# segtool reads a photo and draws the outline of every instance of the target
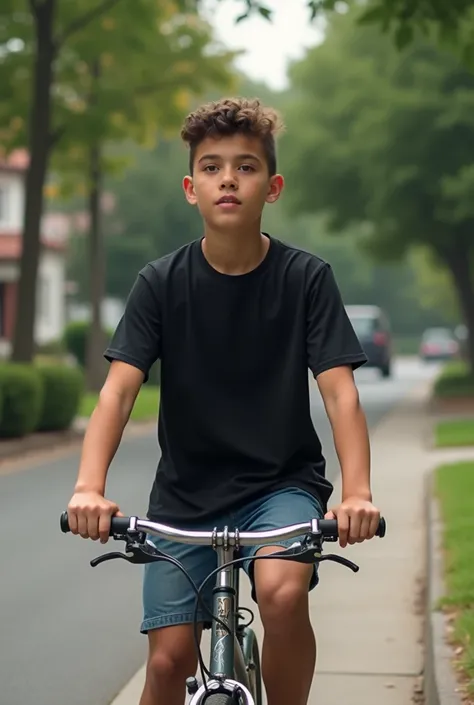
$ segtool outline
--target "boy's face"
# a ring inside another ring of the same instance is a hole
[[[216,230],[233,230],[260,221],[264,203],[273,203],[278,199],[284,185],[283,178],[278,174],[270,177],[262,143],[258,138],[238,134],[221,138],[206,138],[197,147],[194,160],[193,177],[186,176],[183,181],[183,186],[187,200],[193,205],[197,205],[207,226]]]

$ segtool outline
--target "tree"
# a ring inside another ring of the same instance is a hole
[[[293,68],[294,97],[287,111],[288,130],[293,136],[286,152],[287,171],[294,182],[289,204],[293,212],[327,212],[331,229],[336,232],[358,223],[366,223],[365,247],[378,259],[387,261],[403,258],[414,245],[427,247],[438,262],[449,270],[466,326],[470,331],[469,360],[474,370],[474,212],[472,206],[472,151],[474,147],[474,78],[454,57],[426,40],[419,40],[402,53],[394,51],[375,28],[360,28],[351,15],[333,20],[325,44],[310,52],[305,60]]]
[[[26,179],[26,195],[24,208],[23,241],[17,310],[17,319],[22,324],[15,326],[13,360],[30,361],[33,354],[36,283],[40,251],[40,225],[44,202],[44,186],[52,152],[60,140],[64,139],[72,116],[76,116],[76,124],[84,120],[84,105],[80,91],[94,75],[94,53],[103,44],[116,59],[119,55],[122,66],[134,65],[135,71],[146,47],[148,60],[154,39],[158,47],[153,56],[157,61],[156,65],[149,63],[141,66],[146,81],[154,71],[153,84],[135,84],[134,90],[148,95],[157,83],[169,85],[174,79],[174,72],[166,71],[166,52],[159,54],[164,44],[157,41],[161,24],[167,22],[167,30],[173,35],[181,20],[181,48],[186,49],[188,31],[173,2],[157,3],[153,0],[134,0],[133,6],[120,0],[78,0],[74,3],[60,3],[56,0],[30,0],[25,10],[19,10],[17,0],[4,0],[0,12],[0,82],[3,90],[1,110],[2,140],[8,147],[27,145],[31,157]],[[138,101],[127,99],[127,86],[121,85],[122,113],[137,110]],[[115,26],[128,29],[129,51],[120,53],[122,33],[113,31]],[[183,62],[181,69],[183,73],[192,74],[192,66]],[[156,66],[162,65],[163,69],[157,77]],[[28,124],[21,118],[28,113]],[[186,23],[192,27],[189,16]]]
[[[152,32],[130,21],[129,8],[121,4],[115,11],[112,23],[106,15],[101,27],[94,27],[85,35],[80,35],[74,44],[75,53],[82,59],[79,80],[71,76],[70,85],[74,90],[71,100],[73,106],[81,107],[64,118],[66,129],[60,148],[51,162],[63,184],[82,185],[85,180],[88,196],[89,226],[89,283],[91,315],[87,353],[86,378],[89,390],[100,390],[106,371],[102,353],[105,343],[101,314],[106,278],[106,257],[100,205],[104,178],[110,166],[115,170],[125,162],[119,145],[126,139],[133,138],[139,143],[149,143],[153,135],[162,135],[178,126],[191,97],[202,93],[209,84],[222,87],[230,86],[232,76],[229,66],[233,54],[219,50],[208,51],[211,35],[208,25],[198,18],[171,14],[160,9],[154,18]],[[106,149],[112,141],[115,150]],[[120,155],[114,159],[114,152]]]

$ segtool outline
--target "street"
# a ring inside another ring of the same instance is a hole
[[[78,456],[74,454],[53,462],[0,477],[0,525],[3,562],[0,581],[0,688],[2,705],[29,705],[35,702],[59,705],[108,705],[143,663],[146,655],[146,640],[138,631],[141,615],[141,569],[118,560],[91,570],[89,560],[99,553],[113,548],[59,533],[59,515],[66,506],[76,477]],[[108,495],[119,503],[121,510],[127,514],[144,514],[157,460],[156,435],[127,440],[122,445],[109,473]],[[372,370],[361,370],[356,374],[363,404],[371,429],[420,381],[432,375],[432,370],[411,359],[398,360],[392,380],[382,380]],[[330,430],[316,387],[313,383],[312,402],[313,421],[321,437],[328,464],[328,474],[331,479],[338,470]]]

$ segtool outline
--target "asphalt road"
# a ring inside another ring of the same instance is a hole
[[[146,655],[146,639],[137,632],[141,617],[141,569],[117,560],[92,569],[88,560],[111,547],[60,533],[58,520],[69,499],[76,476],[78,457],[74,455],[0,477],[0,543],[2,560],[0,571],[0,705],[33,705],[38,702],[54,705],[108,705],[143,663]],[[122,444],[109,474],[108,495],[116,500],[124,513],[144,514],[157,460],[157,438],[153,435],[148,438],[128,440]],[[397,363],[393,380],[382,380],[371,370],[359,370],[357,377],[363,405],[371,428],[416,384],[432,373],[414,360],[402,360]],[[315,384],[312,399],[313,421],[320,434],[327,459],[329,477],[338,471],[330,430]]]

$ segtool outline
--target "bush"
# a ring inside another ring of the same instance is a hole
[[[34,431],[37,427],[41,412],[43,397],[43,384],[37,369],[31,365],[15,363],[8,363],[0,365],[0,385],[2,401],[2,408],[0,424],[0,437],[21,437]]]
[[[88,321],[76,321],[68,324],[65,329],[64,334],[64,343],[67,350],[70,353],[75,357],[81,367],[85,367],[86,360],[87,342],[90,324]],[[112,336],[112,331],[108,330],[103,332],[108,342]]]
[[[68,429],[74,421],[80,406],[84,385],[83,375],[80,369],[66,366],[38,365],[37,369],[41,378],[44,392],[41,412],[37,427],[37,431],[59,431]]]
[[[474,374],[471,372],[466,364],[460,361],[457,361],[446,364],[434,384],[434,395],[437,397],[469,397],[474,396]]]

